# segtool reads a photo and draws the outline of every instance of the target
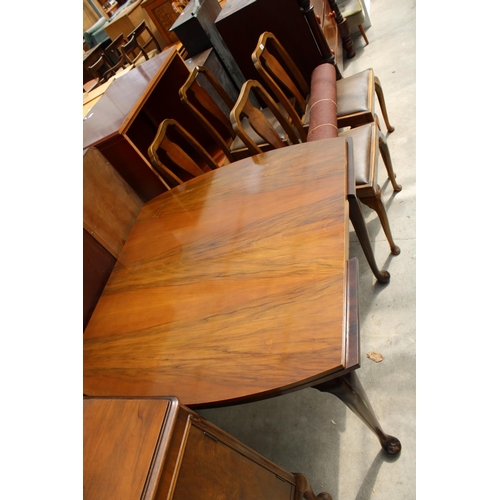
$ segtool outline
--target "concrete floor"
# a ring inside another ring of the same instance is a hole
[[[288,470],[306,474],[316,494],[325,490],[338,500],[392,499],[407,500],[416,498],[416,195],[416,15],[415,0],[371,0],[370,13],[372,25],[366,32],[370,43],[366,47],[359,33],[354,38],[356,57],[344,61],[344,75],[348,76],[369,67],[373,68],[383,87],[390,119],[396,130],[387,137],[398,182],[402,184],[404,190],[394,194],[380,158],[378,175],[394,238],[401,251],[400,256],[391,256],[388,244],[377,217],[371,210],[363,206],[372,243],[379,267],[391,272],[391,282],[385,286],[375,282],[353,230],[350,239],[350,255],[358,258],[361,335],[361,367],[357,372],[384,431],[399,438],[402,444],[402,452],[397,459],[389,459],[382,450],[375,435],[335,396],[308,389],[265,401],[224,408],[198,411],[202,415],[263,455]],[[383,361],[377,363],[364,356],[369,350],[383,354]]]

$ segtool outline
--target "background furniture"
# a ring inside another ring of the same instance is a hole
[[[126,44],[127,40],[122,33],[106,47],[105,52],[110,60],[114,63],[112,68],[115,73],[120,70],[125,68],[129,63],[122,48],[122,46]]]
[[[145,10],[149,17],[156,27],[161,36],[167,45],[176,44],[179,40],[175,32],[170,31],[171,26],[174,24],[179,14],[174,9],[170,0],[146,0],[141,4],[143,9]]]
[[[389,454],[398,454],[402,446],[397,439],[384,433],[353,370],[359,367],[359,333],[356,261],[348,263],[348,224],[347,185],[353,180],[346,167],[347,143],[339,137],[317,143],[305,143],[271,151],[208,172],[153,199],[142,208],[133,227],[84,334],[83,362],[84,395],[165,396],[175,392],[188,406],[209,407],[262,399],[312,386],[340,397],[369,427]]]
[[[139,68],[135,68],[114,81],[94,105],[83,121],[83,148],[96,147],[117,170],[143,201],[147,201],[168,189],[164,182],[154,170],[150,163],[147,151],[153,140],[160,124],[167,117],[175,119],[198,140],[203,147],[211,154],[214,147],[213,141],[202,126],[188,113],[179,98],[179,89],[188,78],[190,72],[174,47],[169,47],[152,59],[143,63]]]
[[[110,45],[111,41],[108,37],[106,40],[95,46],[91,49],[87,51],[83,54],[83,82],[84,84],[94,78],[88,68],[96,63],[98,59],[102,56],[107,60],[108,57],[105,51],[105,48]],[[112,61],[109,61],[110,66],[112,66]]]
[[[256,46],[259,36],[266,31],[271,31],[279,38],[281,42],[294,57],[296,63],[305,79],[309,82],[313,68],[324,62],[322,55],[318,48],[318,43],[312,35],[304,13],[301,9],[298,0],[274,0],[270,2],[266,0],[234,0],[225,4],[215,22],[216,27],[238,66],[243,74],[245,80],[254,79],[265,85],[252,64],[251,55]],[[315,17],[314,10],[310,11]]]
[[[328,0],[311,0],[310,3],[313,7],[322,31],[330,48],[334,54],[337,65],[342,70],[344,63],[343,64],[344,55],[343,46],[338,25],[333,14],[332,8]]]
[[[144,21],[154,35],[162,50],[167,46],[167,42],[163,39],[154,22],[149,17],[146,10],[142,6],[144,0],[136,0],[123,6],[121,10],[107,22],[104,28],[111,39],[115,39],[119,34],[123,34],[126,36]]]
[[[102,42],[106,40],[110,40],[110,35],[106,32],[105,27],[107,22],[106,18],[102,17],[90,28],[83,33],[83,37],[87,45],[87,48],[90,49],[98,45]]]
[[[83,499],[88,500],[100,499],[117,500],[183,500],[199,498],[213,499],[220,498],[239,500],[299,500],[303,498],[331,500],[331,496],[325,492],[315,497],[305,476],[288,472],[257,453],[178,402],[174,397],[157,399],[137,398],[118,399],[110,398],[83,398]]]
[[[217,0],[205,0],[202,2],[198,2],[191,0],[184,9],[182,13],[170,29],[176,33],[183,45],[189,58],[213,46],[235,86],[239,89],[245,81],[245,78],[233,56],[215,25],[215,21],[221,11],[221,7]]]
[[[220,59],[215,49],[212,47],[192,57],[185,58],[185,64],[191,72],[197,67],[203,67],[211,73],[229,96],[234,103],[239,95],[239,88],[237,88]],[[203,87],[210,93],[212,92],[210,85]],[[204,86],[204,82],[200,82],[202,86]],[[215,94],[210,94],[214,97],[215,97]]]
[[[132,32],[128,34],[128,39],[134,37],[138,40],[140,44],[147,53],[149,58],[153,57],[161,52],[161,48],[158,41],[147,24],[144,19],[139,25],[134,28]]]
[[[204,27],[205,23],[214,23],[221,10],[221,8],[217,0],[205,0],[205,2],[200,3],[200,7],[197,9],[196,2],[192,1],[186,5],[182,14],[175,21],[171,27],[171,32],[175,34],[182,43],[186,50],[190,58],[208,49],[213,46],[209,35]]]
[[[338,4],[336,0],[327,0],[331,10],[331,13],[328,15],[334,17],[342,42],[342,46],[346,53],[347,58],[351,58],[357,55],[353,47],[353,41],[351,37],[350,32],[349,26],[346,19],[344,19],[340,10]]]
[[[107,59],[103,54],[95,63],[88,67],[88,70],[94,79],[97,79],[99,84],[106,82],[109,78],[115,74],[115,69],[111,67]]]
[[[104,94],[109,86],[118,78],[122,76],[133,68],[129,65],[124,68],[125,69],[118,70],[116,74],[110,77],[105,83],[99,84],[96,88],[92,88],[83,94],[83,116],[85,122],[93,114],[89,112],[93,107]],[[96,81],[94,78],[94,82]]]
[[[127,42],[121,48],[129,64],[136,67],[149,60],[153,57],[158,54],[158,51],[155,49],[149,53],[145,49],[138,41],[138,38],[132,34]]]
[[[358,28],[362,35],[364,39],[367,46],[369,43],[363,24],[365,21],[365,17],[363,7],[360,0],[337,0],[338,7],[341,12],[343,17],[347,20],[351,33],[353,32],[353,28]]]

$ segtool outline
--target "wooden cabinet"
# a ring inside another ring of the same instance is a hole
[[[210,153],[216,145],[204,128],[186,108],[179,98],[179,89],[185,82],[191,73],[174,47],[170,47],[112,82],[96,103],[86,115],[83,124],[83,149],[96,147],[145,203],[169,188],[155,171],[149,161],[148,150],[156,134],[159,124],[166,118],[175,119],[195,137]]]
[[[142,8],[146,11],[152,21],[167,44],[173,44],[178,42],[179,40],[175,33],[169,31],[172,26],[175,22],[179,14],[174,11],[172,6],[172,2],[167,0],[145,0],[142,4]]]
[[[314,497],[304,476],[288,472],[249,448],[172,398],[135,398],[84,398],[83,496],[85,500],[104,499],[115,500],[182,500],[198,498],[207,500],[223,498],[227,500],[289,500],[302,498],[307,490],[310,499]]]
[[[305,79],[309,82],[313,70],[316,66],[326,61],[318,43],[308,24],[308,18],[311,13],[308,9],[302,10],[298,0],[274,0],[270,2],[266,0],[228,0],[216,20],[215,25],[236,62],[246,79],[255,79],[262,82],[252,63],[251,55],[256,46],[259,36],[265,31],[271,31],[291,55]],[[310,4],[315,7],[314,13],[323,19],[323,33],[333,41],[337,35],[335,28],[326,17],[327,0],[321,0]],[[316,22],[313,14],[310,22]],[[336,44],[331,44],[330,48],[336,48]],[[327,46],[326,51],[329,55],[329,50]]]
[[[333,52],[338,66],[341,71],[343,70],[343,50],[342,43],[337,24],[334,17],[331,14],[332,10],[328,1],[329,0],[311,0],[311,5],[313,6],[323,32],[330,48]]]

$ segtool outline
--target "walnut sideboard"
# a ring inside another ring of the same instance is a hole
[[[178,402],[174,397],[161,398],[85,398],[83,402],[84,443],[83,456],[83,499],[88,500],[100,499],[113,500],[184,500],[197,498],[206,500],[223,498],[229,500],[298,500],[302,498],[332,500],[329,494],[314,495],[305,476],[288,472],[257,453]]]

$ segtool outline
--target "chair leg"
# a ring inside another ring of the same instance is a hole
[[[368,39],[366,35],[366,33],[361,23],[358,27],[359,28],[362,35],[365,41],[366,45],[370,44],[369,43]]]
[[[386,125],[388,131],[391,132],[395,130],[393,126],[389,122],[383,91],[378,77],[375,76],[374,81],[375,89],[379,102]]]
[[[379,149],[389,177],[391,181],[394,190],[398,192],[402,190],[402,186],[396,182],[396,175],[393,170],[392,161],[389,150],[387,142],[384,136],[381,132],[378,132],[379,142]]]
[[[381,283],[387,283],[390,279],[390,273],[385,270],[381,270],[378,268],[370,241],[365,221],[361,212],[361,208],[359,204],[359,201],[356,195],[348,195],[349,207],[349,216],[359,241],[368,263],[376,279]]]
[[[366,197],[360,198],[360,201],[375,211],[378,215],[383,229],[388,241],[393,255],[400,255],[400,249],[395,243],[392,236],[386,210],[384,205],[381,199],[381,191],[380,186],[376,185],[376,192],[375,196]]]

